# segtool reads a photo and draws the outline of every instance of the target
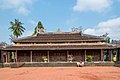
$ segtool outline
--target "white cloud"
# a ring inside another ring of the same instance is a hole
[[[37,24],[37,21],[31,20],[27,21],[34,26],[38,25]]]
[[[102,35],[106,33],[108,33],[111,38],[114,39],[120,39],[120,17],[116,18],[102,22],[98,23],[98,26],[97,24],[96,29],[92,28],[89,28],[84,31],[84,33],[89,34],[98,35]]]
[[[33,31],[26,30],[21,37],[31,36],[33,33]]]
[[[95,29],[89,28],[85,30],[84,33],[91,34],[95,34]]]
[[[19,13],[24,15],[28,15],[30,12],[27,8],[23,7],[21,7],[16,11]]]
[[[107,22],[102,22],[97,25],[100,27],[111,27],[115,26],[113,27],[120,26],[120,17],[110,20],[106,21]]]
[[[79,12],[86,11],[91,11],[100,12],[104,11],[109,8],[110,8],[111,4],[112,4],[112,0],[77,0],[77,2],[75,6],[73,8],[74,11],[81,11]]]
[[[30,12],[26,7],[28,6],[26,5],[32,4],[32,0],[0,0],[0,8],[3,9],[13,9],[11,10],[16,11],[21,14],[26,15]]]

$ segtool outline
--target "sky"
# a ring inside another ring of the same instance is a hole
[[[20,19],[18,20],[25,24],[22,25],[26,28],[26,29],[22,36],[23,37],[32,35],[33,32],[39,20],[40,21],[41,21],[47,32],[55,32],[59,28],[64,32],[68,32],[72,30],[70,29],[74,27],[78,27],[82,26],[83,33],[88,34],[99,36],[104,34],[107,33],[108,33],[110,38],[115,40],[115,39],[119,40],[120,38],[120,0],[0,0],[0,42],[5,42],[10,43],[9,36],[13,33],[8,29],[10,26],[10,21],[13,21],[13,23],[15,19]]]

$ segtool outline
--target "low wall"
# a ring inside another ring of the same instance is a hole
[[[115,63],[113,62],[85,62],[85,65],[83,66],[115,66]]]
[[[27,62],[23,65],[21,66],[24,67],[77,67],[77,63],[75,62],[48,62],[50,63],[40,62],[41,63],[34,62],[30,63],[32,62]],[[85,62],[84,66],[113,66],[120,67],[120,62],[115,62],[117,63],[111,62]],[[13,63],[3,63],[5,64],[1,63],[0,64],[0,68],[7,67],[11,67],[11,64]]]
[[[120,67],[120,61],[119,61],[115,63],[116,68],[117,67]]]

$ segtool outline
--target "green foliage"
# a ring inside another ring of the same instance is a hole
[[[117,55],[115,54],[117,53],[114,49],[113,54],[113,55]]]
[[[112,40],[111,43],[114,44],[119,44],[120,42],[120,40]]]
[[[88,61],[92,61],[93,57],[94,56],[88,55],[86,59]]]
[[[44,28],[41,22],[39,21],[37,26],[35,26],[41,29],[45,29]]]
[[[110,37],[106,37],[106,43],[110,43]]]
[[[44,60],[47,60],[47,56],[42,56],[43,61]]]
[[[35,35],[37,32],[38,27],[40,29],[44,29],[43,25],[42,25],[41,21],[39,21],[36,27],[35,27],[33,35]]]
[[[15,37],[13,35],[9,35],[10,39],[9,37],[11,43],[12,43]]]
[[[20,22],[19,19],[15,19],[15,22],[12,22],[11,20],[10,25],[12,25],[8,28],[12,31],[10,32],[13,32],[13,37],[14,35],[17,39],[20,35],[21,36],[25,29],[22,25],[24,24]]]
[[[0,46],[6,46],[9,45],[5,42],[0,42]]]

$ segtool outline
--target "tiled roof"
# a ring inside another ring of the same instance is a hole
[[[97,36],[90,35],[84,34],[81,35],[80,33],[70,32],[63,32],[61,33],[49,33],[39,34],[36,36],[32,36],[21,38],[14,40],[15,44],[17,42],[68,42],[83,41],[104,41],[104,39]]]
[[[2,49],[1,45],[0,47],[0,51]]]
[[[72,50],[87,49],[111,49],[116,48],[111,45],[105,44],[89,44],[85,43],[87,44],[41,44],[43,45],[38,44],[34,44],[24,45],[26,44],[22,45],[17,45],[9,46],[3,49],[4,50]]]
[[[120,44],[116,46],[118,47],[116,48],[120,48]]]

